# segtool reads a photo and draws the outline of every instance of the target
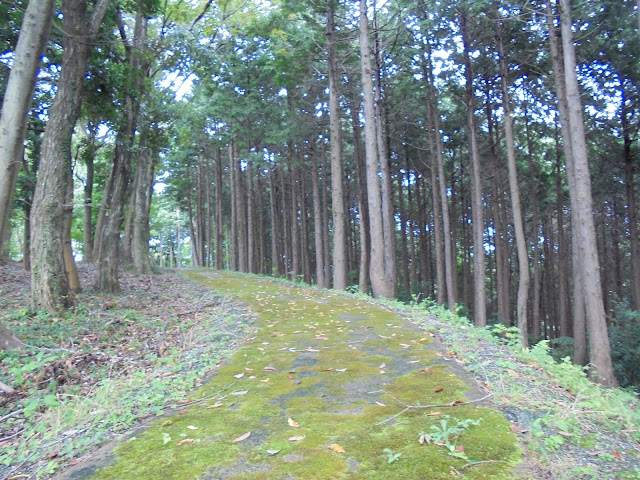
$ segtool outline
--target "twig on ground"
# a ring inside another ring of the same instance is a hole
[[[410,405],[400,400],[394,396],[384,390],[380,390],[378,391],[373,391],[368,393],[372,394],[379,393],[384,394],[390,397],[405,407],[404,409],[392,416],[378,423],[374,424],[374,426],[378,426],[386,423],[396,418],[404,413],[409,410],[415,409],[438,408],[452,407],[464,405],[481,402],[492,395],[488,394],[480,398],[464,402],[454,402],[446,404],[417,405]]]
[[[485,460],[483,461],[476,461],[470,462],[460,467],[460,470],[464,470],[466,468],[479,465],[481,464],[494,463],[507,463],[507,462],[500,460]]]

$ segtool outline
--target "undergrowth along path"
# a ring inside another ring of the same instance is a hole
[[[247,303],[258,315],[257,334],[242,345],[231,359],[218,369],[212,380],[192,395],[195,402],[173,417],[159,419],[150,428],[116,448],[114,464],[97,471],[91,479],[249,479],[388,479],[513,478],[513,468],[521,459],[521,449],[508,421],[498,412],[478,402],[483,396],[461,372],[453,372],[427,333],[382,307],[335,292],[299,287],[262,278],[225,272],[193,271],[185,273],[193,280]]]

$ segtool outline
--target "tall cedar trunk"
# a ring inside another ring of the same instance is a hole
[[[186,192],[187,204],[187,210],[189,222],[189,234],[192,246],[191,250],[192,258],[192,266],[200,266],[199,242],[197,237],[194,219],[193,202],[192,196],[193,192],[193,186],[191,174],[191,167],[189,164],[186,169],[187,173],[187,188]]]
[[[436,279],[437,302],[440,306],[445,304],[446,285],[445,274],[445,264],[443,251],[442,228],[442,215],[443,211],[440,207],[440,200],[438,180],[437,176],[438,164],[436,149],[435,133],[432,128],[429,128],[431,161],[431,188],[433,208],[434,239],[435,245]]]
[[[540,247],[539,243],[540,233],[539,216],[537,203],[538,201],[538,181],[536,173],[536,166],[534,161],[533,144],[531,136],[527,106],[525,105],[524,112],[525,128],[525,132],[527,144],[527,156],[529,168],[529,175],[531,191],[532,216],[533,232],[532,236],[533,260],[533,270],[534,268],[532,305],[531,326],[532,339],[535,344],[541,339],[541,319],[540,314],[541,282]]]
[[[376,137],[376,124],[371,63],[371,54],[366,0],[360,0],[360,44],[363,94],[364,102],[365,138],[365,158],[367,182],[371,245],[370,246],[370,278],[374,297],[392,298],[385,270],[383,220],[381,206],[381,193],[379,173],[378,148]]]
[[[49,117],[43,138],[38,178],[33,200],[32,215],[31,271],[32,289],[31,306],[35,309],[44,308],[51,311],[76,305],[75,295],[70,290],[63,259],[64,227],[64,209],[67,186],[67,176],[71,174],[70,161],[71,136],[79,114],[84,80],[91,41],[98,31],[108,4],[108,0],[98,0],[87,22],[87,0],[64,0],[62,4],[63,20],[63,59],[55,98],[49,112]]]
[[[356,172],[356,177],[358,188],[358,210],[360,219],[359,226],[359,239],[360,247],[359,270],[359,290],[364,293],[368,293],[369,283],[370,247],[369,228],[369,213],[367,197],[366,170],[364,157],[362,149],[362,137],[360,125],[359,114],[360,109],[355,100],[355,95],[352,82],[350,80],[349,85],[349,101],[353,134],[354,151]]]
[[[323,219],[322,226],[323,224],[323,245],[325,273],[325,288],[331,288],[331,271],[330,267],[331,263],[330,253],[329,230],[329,207],[327,197],[327,178],[329,173],[326,161],[327,157],[326,152],[326,143],[323,142],[322,165],[322,203],[323,207],[322,211]]]
[[[502,176],[499,172],[502,166],[495,148],[499,143],[498,132],[493,129],[493,114],[490,94],[487,90],[485,104],[488,123],[488,133],[490,154],[494,164],[494,173],[492,177],[491,187],[494,239],[494,250],[496,266],[497,308],[498,320],[505,325],[509,325],[511,317],[509,305],[510,303],[509,296],[508,246],[506,236],[506,208],[503,196],[499,184]]]
[[[592,204],[591,185],[579,87],[577,79],[575,54],[569,0],[560,0],[561,12],[561,31],[568,116],[574,159],[573,169],[568,173],[574,177],[575,191],[570,193],[578,198],[579,224],[575,226],[580,240],[582,256],[583,280],[587,329],[589,333],[590,361],[594,368],[600,382],[608,386],[615,386],[617,382],[614,376],[603,301]]]
[[[299,188],[295,164],[296,160],[295,158],[289,169],[289,179],[291,187],[289,191],[291,201],[290,202],[290,216],[291,253],[291,277],[294,281],[298,281],[298,276],[300,272],[300,252],[299,229],[299,204],[298,206]],[[293,142],[291,142],[291,144],[293,149]]]
[[[151,264],[149,250],[150,228],[150,213],[156,164],[158,159],[156,152],[149,148],[149,131],[150,127],[146,127],[141,133],[137,157],[137,165],[138,181],[135,186],[135,195],[133,220],[132,247],[133,266],[135,274],[151,274]]]
[[[469,45],[465,27],[463,27],[464,55],[466,82],[467,123],[472,170],[471,175],[471,206],[472,214],[473,246],[474,322],[475,326],[484,327],[487,323],[485,266],[484,243],[484,221],[482,197],[482,186],[480,170],[480,157],[477,144],[475,125],[475,101],[473,87],[473,75],[471,71],[471,63],[469,53]],[[467,17],[463,16],[464,23]]]
[[[336,68],[336,32],[334,20],[334,0],[327,0],[327,42],[328,54],[327,59],[329,83],[330,136],[331,168],[332,217],[333,221],[333,289],[344,290],[348,287],[347,277],[346,224],[346,217],[344,201],[342,142],[338,93],[338,84]]]
[[[248,272],[248,241],[247,208],[246,200],[247,194],[246,183],[246,171],[241,170],[240,160],[237,153],[237,144],[234,144],[234,167],[236,170],[236,222],[237,220],[236,229],[238,233],[238,269],[242,272]]]
[[[280,190],[282,202],[282,230],[281,234],[284,247],[283,251],[284,253],[284,274],[286,278],[290,278],[291,272],[291,253],[292,255],[291,238],[290,215],[288,198],[289,198],[288,190],[285,181],[286,176],[284,170],[279,170],[280,184]]]
[[[559,328],[559,336],[564,337],[572,336],[571,322],[569,322],[568,289],[567,281],[568,275],[568,267],[566,242],[564,234],[564,201],[562,191],[562,180],[561,157],[558,150],[558,140],[556,137],[556,177],[555,181],[556,199],[556,212],[558,247],[557,246],[558,268],[558,316],[557,321]]]
[[[438,178],[437,180],[440,197],[440,204],[442,213],[444,251],[445,279],[448,308],[452,311],[455,311],[456,295],[457,290],[456,283],[456,278],[457,264],[454,257],[452,231],[449,212],[449,204],[444,167],[442,137],[440,131],[440,114],[437,105],[437,100],[432,68],[430,52],[429,50],[428,61],[428,66],[426,70],[428,82],[429,93],[427,109],[431,122],[429,130],[433,133],[433,141],[436,157]]]
[[[558,103],[558,111],[563,139],[563,148],[565,159],[567,183],[569,187],[571,225],[572,233],[576,232],[571,236],[572,254],[573,288],[573,327],[574,347],[573,362],[583,366],[587,361],[586,326],[586,305],[585,300],[583,263],[580,258],[582,254],[580,245],[581,241],[577,233],[580,218],[578,200],[575,194],[575,183],[572,132],[570,128],[565,79],[565,68],[562,58],[562,47],[560,43],[560,32],[556,29],[550,3],[547,3],[547,18],[549,30],[549,38],[552,61],[554,72],[554,81]]]
[[[278,242],[279,234],[278,235],[279,229],[278,220],[280,217],[277,206],[276,177],[275,169],[273,166],[269,171],[269,192],[271,216],[271,249],[272,275],[281,276],[282,274],[280,267]]]
[[[301,264],[303,279],[305,283],[310,284],[312,283],[311,264],[309,238],[309,228],[308,203],[306,177],[304,174],[302,166],[298,166],[298,176],[300,184],[299,190],[301,226]]]
[[[31,105],[36,81],[36,75],[40,66],[42,53],[48,40],[56,3],[54,0],[42,0],[38,2],[28,2],[15,50],[12,64],[3,98],[0,119],[0,255],[4,250],[4,243],[7,237],[12,200],[23,154],[27,125],[27,113]]]
[[[380,50],[375,1],[373,6],[374,18],[374,55],[376,67],[375,77],[376,81],[375,95],[376,117],[376,135],[380,168],[384,246],[385,275],[387,283],[387,288],[392,297],[397,297],[397,276],[396,253],[396,225],[393,205],[392,182],[389,164],[389,151],[387,139],[384,129],[386,125],[386,97],[383,97],[383,74],[381,54]]]
[[[256,248],[255,213],[255,203],[253,177],[251,165],[249,164],[247,168],[247,186],[246,190],[247,204],[247,251],[248,255],[247,262],[247,271],[250,273],[257,273],[256,264],[255,252]]]
[[[631,136],[632,126],[629,120],[629,115],[626,95],[623,90],[621,119],[623,138],[623,154],[625,177],[625,188],[629,229],[629,236],[631,255],[631,285],[633,304],[634,310],[640,310],[640,247],[638,229],[638,220],[636,208],[636,200],[634,182],[634,158],[632,154],[632,140]]]
[[[97,132],[97,127],[93,125],[89,126],[90,133],[88,143],[82,156],[86,167],[86,181],[84,187],[83,231],[83,262],[93,262],[93,224],[92,220],[93,206],[93,195],[95,168],[94,163],[96,149],[95,145]]]
[[[513,128],[513,121],[509,91],[508,69],[504,52],[501,29],[501,21],[498,17],[498,12],[496,6],[496,37],[500,62],[500,66],[502,89],[502,102],[504,114],[505,139],[507,147],[509,187],[510,191],[513,221],[518,261],[518,287],[516,317],[522,346],[526,348],[528,344],[527,329],[527,305],[528,301],[530,277],[527,245],[525,237],[517,174]]]
[[[223,174],[222,157],[220,149],[219,147],[216,151],[215,174],[215,224],[216,238],[215,247],[216,251],[215,258],[215,267],[218,271],[224,268],[223,245],[224,241],[223,218],[222,214],[223,204]]]
[[[402,271],[401,274],[403,287],[409,299],[411,295],[411,289],[409,269],[408,240],[408,229],[407,227],[408,221],[404,198],[404,176],[402,170],[399,169],[397,179],[398,200],[401,229],[401,267]],[[408,165],[408,144],[405,143],[405,161]]]
[[[143,91],[144,82],[142,76],[144,72],[141,68],[142,52],[146,39],[147,27],[147,18],[139,11],[136,15],[133,44],[128,50],[128,61],[136,75],[133,80],[134,87],[125,95],[124,108],[125,120],[118,129],[112,169],[105,188],[100,215],[103,219],[101,235],[95,239],[99,241],[96,253],[96,262],[97,270],[96,275],[95,288],[100,291],[116,292],[120,291],[118,275],[120,234],[124,217],[124,207],[130,180],[132,165],[132,151],[134,143],[140,105],[140,97]]]
[[[228,148],[230,181],[231,201],[231,224],[230,233],[231,237],[230,242],[230,270],[238,270],[238,231],[237,222],[238,224],[237,202],[236,198],[239,193],[237,189],[237,174],[234,160],[233,145],[234,141],[232,140],[229,144]]]
[[[65,202],[64,225],[64,255],[65,269],[69,282],[69,288],[75,293],[81,292],[81,286],[77,268],[73,255],[71,234],[73,218],[73,171],[67,176],[67,185]]]
[[[311,167],[312,185],[313,204],[314,212],[314,230],[315,250],[316,280],[318,288],[326,288],[324,273],[324,260],[322,236],[322,216],[321,212],[322,206],[320,202],[320,193],[318,179],[319,175],[316,152],[316,141],[311,139],[310,144]]]

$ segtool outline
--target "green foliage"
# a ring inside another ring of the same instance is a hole
[[[387,461],[390,465],[391,464],[399,460],[402,455],[402,453],[394,453],[391,449],[387,448],[386,447],[383,451],[383,452],[387,457]]]
[[[630,387],[640,393],[640,312],[629,309],[625,303],[620,303],[616,306],[615,313],[615,318],[609,329],[610,341],[612,357],[616,378],[621,386],[626,387]]]
[[[458,450],[456,446],[459,436],[470,427],[479,425],[482,419],[469,419],[459,420],[454,424],[449,423],[450,415],[445,415],[438,425],[430,425],[431,433],[420,432],[420,443],[431,443],[443,446],[448,450],[450,455],[465,459],[467,458],[463,451]]]

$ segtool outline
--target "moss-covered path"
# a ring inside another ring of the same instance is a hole
[[[193,398],[206,400],[190,405],[174,417],[161,419],[116,449],[115,463],[96,472],[91,478],[106,480],[217,479],[396,479],[513,478],[512,471],[520,456],[518,442],[501,413],[473,402],[480,395],[448,368],[447,363],[432,345],[430,335],[385,309],[334,292],[295,287],[267,280],[228,273],[188,272],[189,277],[250,305],[258,316],[257,331]],[[435,406],[403,410],[408,406]]]

